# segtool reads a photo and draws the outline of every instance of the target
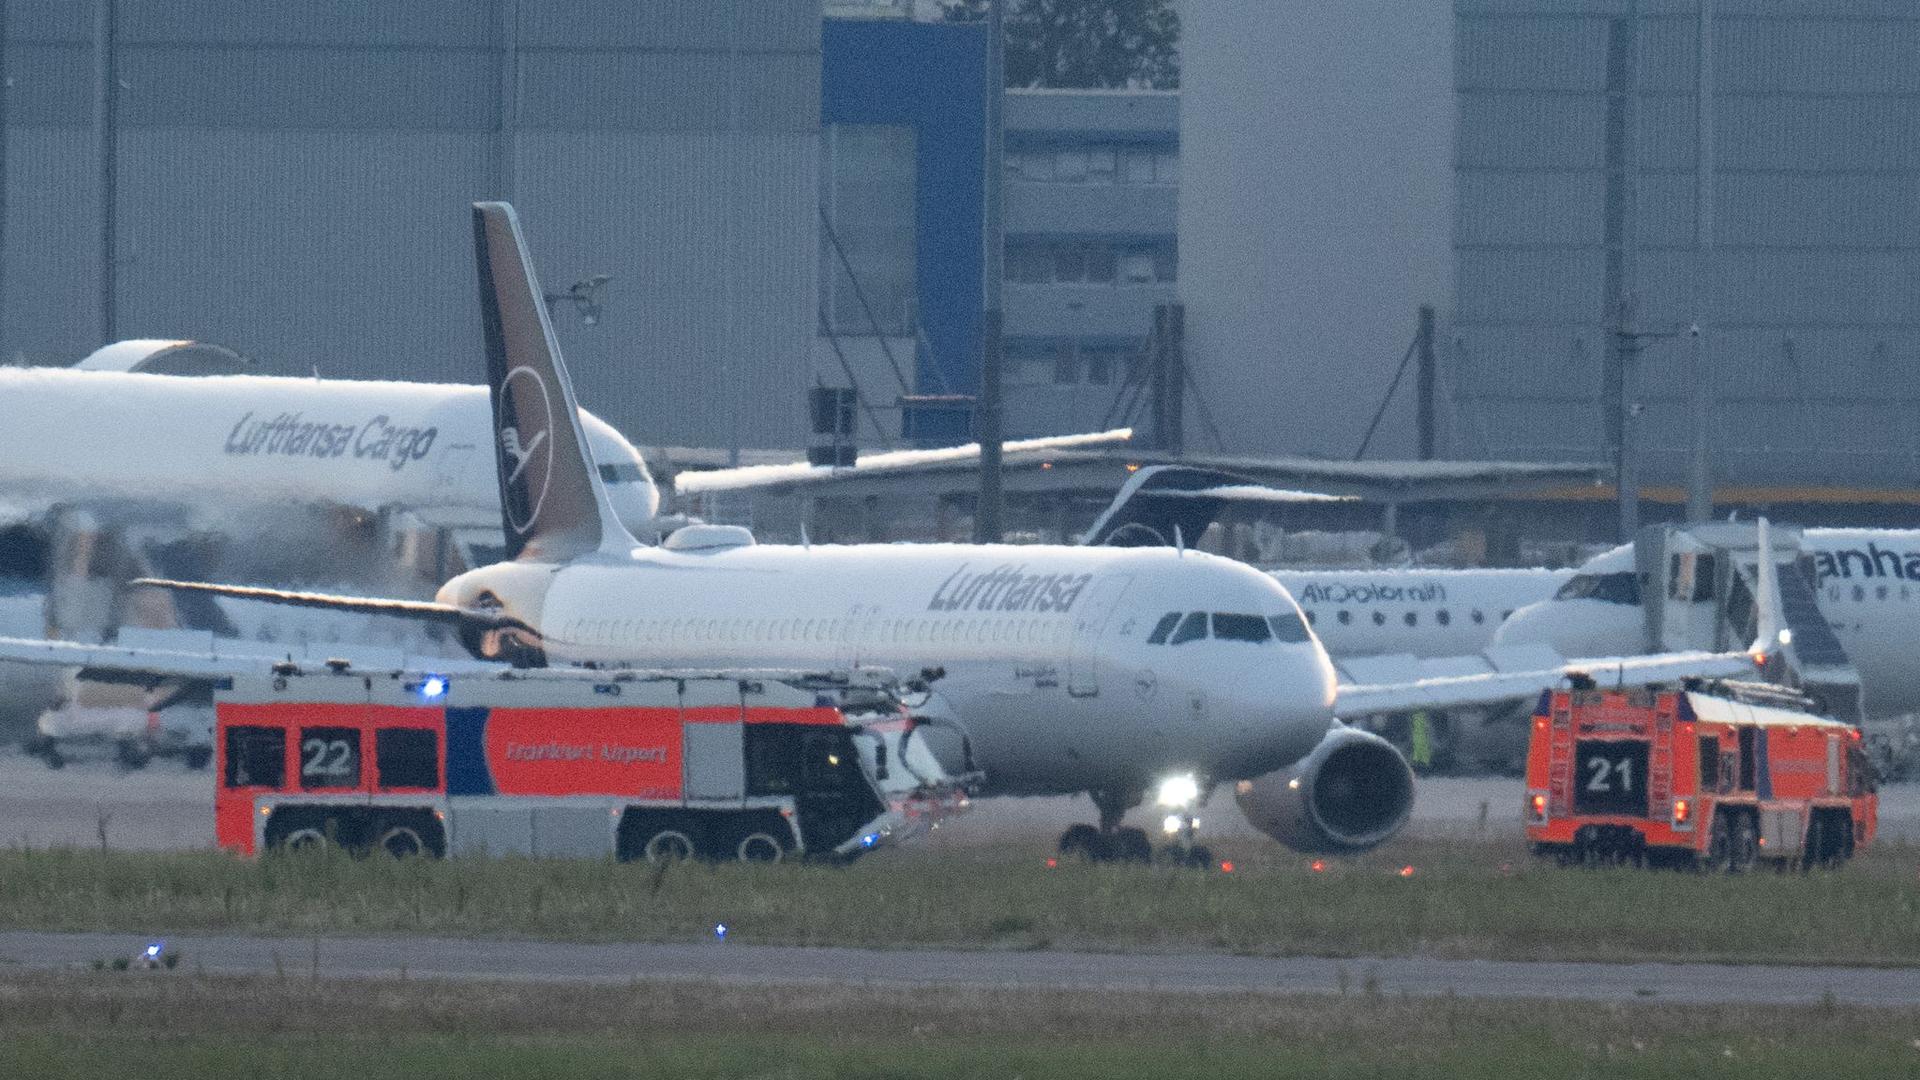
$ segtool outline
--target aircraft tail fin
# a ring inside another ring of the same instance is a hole
[[[624,554],[636,544],[614,512],[585,438],[574,393],[513,208],[505,202],[478,202],[473,205],[475,247],[495,435],[495,450],[508,559],[531,561],[562,561],[599,550]]]

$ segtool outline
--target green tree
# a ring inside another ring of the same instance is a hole
[[[1166,0],[1005,0],[1005,72],[1008,87],[1087,88],[1143,87],[1172,90],[1179,87],[1179,19]],[[948,21],[976,21],[986,18],[988,0],[950,0],[943,10]]]

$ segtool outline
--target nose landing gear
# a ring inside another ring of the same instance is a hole
[[[1090,792],[1099,814],[1099,825],[1077,824],[1062,834],[1058,847],[1060,854],[1093,862],[1153,863],[1157,856],[1145,830],[1119,825],[1126,812],[1144,801],[1144,791],[1101,791]],[[1197,842],[1199,820],[1195,812],[1210,789],[1189,776],[1175,777],[1161,785],[1156,803],[1167,813],[1161,825],[1168,842],[1158,853],[1158,860],[1168,865],[1199,868],[1210,866],[1214,860],[1208,847]]]

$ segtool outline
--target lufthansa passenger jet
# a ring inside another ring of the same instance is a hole
[[[932,544],[760,545],[742,528],[706,525],[684,527],[658,546],[639,545],[624,527],[595,469],[566,371],[513,210],[505,203],[479,203],[473,212],[507,558],[452,578],[427,603],[164,581],[149,584],[315,606],[371,611],[451,622],[475,656],[527,666],[669,667],[942,670],[924,712],[954,721],[968,732],[988,794],[1092,794],[1100,813],[1100,843],[1135,851],[1143,838],[1117,834],[1121,815],[1163,778],[1192,775],[1201,794],[1220,781],[1271,801],[1248,816],[1288,843],[1315,850],[1363,850],[1397,830],[1412,804],[1412,776],[1397,751],[1378,737],[1337,725],[1335,669],[1292,598],[1276,580],[1242,563],[1179,548]],[[127,656],[120,665],[152,666],[155,657]],[[1279,785],[1255,780],[1290,768]]]

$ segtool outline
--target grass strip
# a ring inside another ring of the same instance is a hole
[[[1274,1076],[1466,1077],[1511,1078],[1548,1076],[1797,1078],[1912,1075],[1920,1066],[1920,1011],[1821,1006],[1794,1008],[1576,1004],[1391,998],[1361,989],[1347,996],[911,990],[645,983],[610,988],[418,981],[355,982],[213,977],[181,972],[0,977],[0,1076],[238,1076],[365,1079],[463,1077],[1036,1077],[1236,1078]]]
[[[235,932],[322,934],[410,933],[574,940],[688,941],[725,922],[734,940],[784,944],[1214,951],[1268,955],[1417,955],[1464,958],[1920,965],[1920,849],[1891,844],[1839,871],[1731,877],[1633,870],[1570,870],[1530,861],[1515,844],[1416,839],[1360,860],[1327,863],[1322,871],[1267,846],[1223,854],[1233,873],[1130,866],[1046,865],[1042,857],[989,851],[976,854],[888,853],[845,868],[815,865],[654,867],[599,861],[505,859],[434,862],[299,855],[245,861],[217,853],[158,854],[70,851],[0,851],[0,928],[134,933]]]

